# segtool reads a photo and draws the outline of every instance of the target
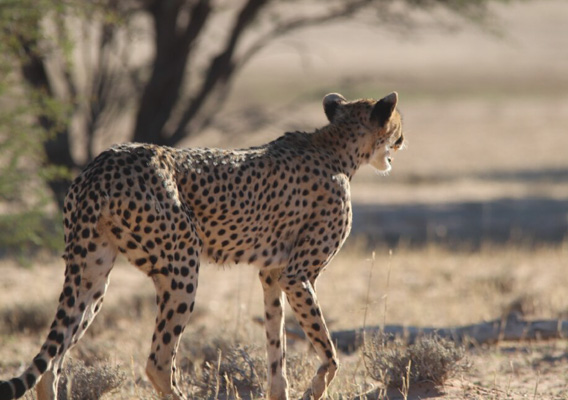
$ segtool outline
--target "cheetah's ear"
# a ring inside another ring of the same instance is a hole
[[[346,99],[340,94],[336,93],[331,93],[326,95],[323,99],[323,103],[324,111],[329,121],[329,122],[333,122],[334,117],[335,117],[338,106],[342,104],[346,103]]]
[[[377,102],[374,107],[371,114],[371,121],[377,121],[380,127],[383,127],[385,124],[391,117],[396,107],[398,100],[398,96],[397,92],[393,92],[382,99]]]

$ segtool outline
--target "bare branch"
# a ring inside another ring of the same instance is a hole
[[[216,56],[212,60],[208,69],[208,72],[197,94],[191,101],[188,108],[184,112],[176,129],[173,134],[169,137],[167,142],[171,145],[180,141],[185,135],[187,126],[202,108],[207,100],[213,92],[217,85],[226,85],[234,72],[235,63],[234,56],[237,45],[243,34],[250,25],[255,19],[259,12],[268,2],[268,0],[249,0],[242,8],[237,17],[224,49]],[[208,124],[206,117],[202,124]]]
[[[44,142],[44,148],[47,160],[53,165],[62,166],[68,168],[74,167],[75,163],[72,156],[70,148],[68,126],[60,127],[55,119],[46,113],[42,112],[35,116],[40,126],[47,132],[51,132],[53,135],[52,139]],[[35,50],[36,44],[20,37],[20,42],[22,50],[26,55],[25,59],[21,61],[21,67],[22,75],[29,85],[44,96],[52,97],[54,95],[43,59]],[[63,205],[65,192],[69,184],[68,179],[64,178],[50,180],[48,183],[55,195],[58,206],[62,209]]]
[[[151,76],[143,93],[137,117],[134,138],[137,141],[165,144],[167,142],[163,128],[170,117],[173,109],[179,98],[180,91],[183,85],[185,69],[191,45],[201,32],[207,21],[212,9],[209,0],[198,0],[190,10],[190,18],[184,30],[178,29],[178,15],[183,5],[183,1],[167,2],[156,0],[149,5],[148,10],[153,17],[156,35],[156,53]]]
[[[110,53],[115,34],[115,25],[106,22],[102,22],[97,64],[96,65],[88,100],[88,114],[86,122],[86,128],[87,144],[86,149],[88,162],[94,158],[94,150],[93,145],[96,132],[100,125],[102,117],[112,102],[111,99],[116,88],[116,84],[114,76],[110,71]]]
[[[355,1],[346,2],[340,6],[318,15],[307,17],[294,17],[287,21],[279,23],[253,43],[249,47],[240,58],[238,61],[239,68],[246,64],[252,57],[271,42],[280,37],[302,28],[310,27],[324,24],[351,17],[356,13],[373,3],[373,0],[359,0]]]
[[[70,98],[70,102],[74,105],[76,105],[77,98],[78,94],[78,90],[74,80],[71,72],[72,66],[70,62],[64,57],[62,69],[63,80],[67,89],[67,93]],[[56,13],[54,17],[55,19],[55,27],[57,35],[57,39],[59,43],[64,44],[69,43],[69,34],[66,27],[65,20],[64,16]]]

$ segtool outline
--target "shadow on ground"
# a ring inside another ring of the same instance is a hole
[[[444,394],[443,390],[431,383],[426,382],[422,383],[413,383],[405,390],[390,388],[385,390],[375,389],[369,392],[356,397],[354,398],[357,400],[370,400],[383,399],[385,398],[391,400],[415,400],[433,398],[437,398]]]
[[[383,244],[394,246],[403,243],[410,245],[420,245],[432,242],[446,243],[451,245],[465,243],[476,246],[486,243],[505,243],[516,242],[528,244],[553,243],[560,243],[568,239],[568,200],[561,200],[535,197],[535,198],[512,199],[504,198],[489,201],[436,204],[375,205],[353,203],[353,235],[367,237],[370,245]]]

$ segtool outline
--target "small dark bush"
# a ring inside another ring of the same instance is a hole
[[[437,386],[441,386],[448,378],[468,368],[468,364],[464,360],[465,351],[463,347],[457,346],[454,342],[435,336],[423,336],[418,338],[415,343],[407,345],[399,339],[394,339],[384,334],[378,334],[366,339],[363,351],[367,372],[372,378],[382,383],[386,386],[401,389],[413,383],[430,382]]]
[[[262,395],[264,384],[266,380],[266,370],[264,352],[254,346],[238,345],[231,346],[226,352],[219,351],[217,358],[214,362],[210,361],[205,362],[200,379],[195,384],[201,388],[203,397],[218,396],[221,392],[230,398],[241,398],[240,394]]]
[[[118,368],[100,364],[88,367],[82,361],[68,360],[58,387],[58,400],[99,400],[104,394],[109,393],[115,390],[125,381],[126,374]]]
[[[54,314],[54,310],[52,305],[40,304],[23,304],[0,310],[0,333],[11,334],[24,332],[34,334],[38,334],[44,332],[51,322]]]

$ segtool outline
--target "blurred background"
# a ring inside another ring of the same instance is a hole
[[[346,1],[208,1],[204,0],[63,2],[58,0],[4,1],[0,6],[0,254],[25,254],[39,248],[61,249],[60,207],[70,181],[100,151],[116,142],[139,141],[174,146],[246,147],[263,143],[289,130],[309,131],[326,124],[320,101],[327,92],[340,92],[349,99],[364,97],[379,98],[393,90],[399,91],[408,148],[397,155],[391,175],[383,178],[364,168],[353,182],[354,235],[364,236],[370,244],[423,244],[431,241],[478,246],[484,242],[564,242],[568,228],[568,29],[568,4],[563,1],[354,0]]]

